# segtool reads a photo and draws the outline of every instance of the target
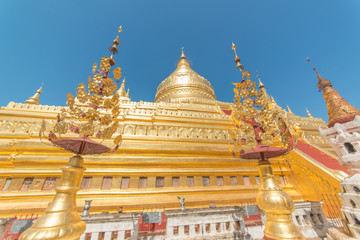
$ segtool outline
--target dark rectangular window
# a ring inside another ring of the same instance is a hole
[[[223,186],[224,185],[223,178],[222,176],[217,176],[217,182],[218,186]]]
[[[184,231],[185,235],[189,235],[189,225],[185,225],[184,227]]]
[[[103,180],[101,189],[104,190],[110,190],[112,185],[112,181],[113,177],[109,176],[105,176],[107,177],[103,177]]]
[[[260,176],[255,176],[255,177],[256,182],[259,186],[261,182]]]
[[[20,189],[20,191],[28,191],[30,188],[33,182],[34,178],[30,177],[29,178],[25,178],[22,186]]]
[[[194,177],[193,176],[189,176],[188,175],[187,180],[188,187],[193,187],[194,185]]]
[[[203,186],[209,186],[209,176],[204,176],[202,177],[203,181]]]
[[[237,185],[237,177],[235,176],[230,176],[231,185]]]
[[[47,177],[42,188],[42,190],[50,190],[54,189],[56,181],[56,178],[52,177]]]
[[[82,190],[86,190],[90,189],[91,183],[92,181],[92,177],[84,177],[82,182],[82,186],[81,188]]]
[[[10,184],[12,180],[12,178],[7,178],[5,183],[2,189],[2,191],[6,191],[10,185]]]
[[[172,177],[172,187],[179,187],[180,185],[180,177]]]
[[[249,176],[243,176],[244,185],[250,185],[251,183],[250,184],[250,180]]]
[[[147,177],[140,177],[139,180],[139,188],[146,188],[147,186]]]
[[[174,226],[173,229],[173,235],[178,235],[179,233],[179,231],[178,226]]]
[[[122,177],[121,184],[121,189],[125,189],[129,188],[129,183],[130,177]]]
[[[195,226],[195,233],[199,234],[200,232],[200,226],[201,225],[197,224]]]
[[[118,231],[113,231],[111,234],[111,238],[109,239],[113,240],[117,240],[118,238]]]
[[[164,177],[156,177],[156,187],[159,188],[164,187]]]

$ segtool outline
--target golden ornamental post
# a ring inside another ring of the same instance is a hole
[[[76,194],[79,189],[85,169],[83,165],[84,160],[82,155],[91,154],[100,154],[117,150],[122,139],[121,133],[114,140],[114,148],[112,149],[89,138],[91,137],[104,140],[108,140],[112,138],[117,129],[117,118],[119,114],[119,94],[115,92],[117,88],[116,81],[112,80],[110,75],[117,80],[121,78],[121,68],[117,68],[111,72],[111,67],[116,65],[112,54],[111,57],[102,57],[99,70],[95,62],[92,69],[93,77],[89,77],[87,91],[84,84],[80,83],[76,90],[77,96],[75,99],[70,92],[67,96],[68,109],[62,108],[57,118],[57,122],[48,136],[45,136],[46,126],[44,120],[40,132],[40,140],[45,137],[54,145],[74,153],[66,166],[61,168],[62,172],[61,180],[59,184],[55,189],[56,193],[55,197],[49,205],[42,216],[28,229],[22,233],[19,240],[74,240],[79,239],[84,232],[86,227],[79,214],[76,207]],[[118,34],[109,50],[113,55],[118,53],[117,46],[120,42]],[[69,131],[79,135],[79,137],[67,138],[61,137]],[[119,33],[123,30],[120,26]]]
[[[67,239],[72,240],[79,239],[82,234],[85,230],[86,226],[82,220],[76,209],[76,194],[80,187],[80,186],[84,170],[83,165],[83,158],[79,155],[73,155],[70,159],[66,167],[61,167],[62,173],[61,180],[59,186],[55,188],[56,193],[55,197],[49,205],[42,216],[27,230],[21,235],[20,240],[31,239]]]
[[[278,184],[274,176],[272,167],[271,163],[267,160],[260,160],[258,166],[259,170],[261,179],[260,189],[256,199],[260,209],[263,210],[267,217],[264,234],[264,239],[305,239],[300,232],[297,227],[292,220],[292,213],[294,210],[294,204],[291,198]]]
[[[289,124],[272,106],[270,99],[259,77],[259,91],[256,87],[256,83],[250,80],[251,74],[249,71],[245,71],[236,52],[236,46],[232,43],[232,49],[234,50],[236,67],[242,72],[242,81],[239,83],[234,83],[235,100],[235,105],[232,110],[231,117],[235,127],[234,131],[230,132],[231,136],[234,141],[234,148],[229,147],[235,157],[258,160],[258,168],[260,173],[261,181],[259,192],[256,199],[259,207],[267,216],[264,233],[264,240],[290,240],[305,239],[292,220],[292,213],[294,210],[294,204],[291,198],[278,184],[274,176],[272,166],[269,159],[275,157],[280,156],[294,149],[297,140],[294,127]],[[269,146],[275,142],[275,137],[283,143],[285,147]],[[252,149],[245,149],[252,145]]]

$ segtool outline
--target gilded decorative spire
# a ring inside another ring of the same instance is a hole
[[[258,85],[260,89],[262,89],[263,92],[265,96],[265,98],[267,101],[271,101],[271,99],[266,90],[263,83],[261,81],[259,75],[256,75],[257,79],[258,77],[259,84],[260,85]]]
[[[184,52],[184,47],[181,48],[182,50],[181,58],[185,58],[186,59]]]
[[[117,93],[118,93],[120,97],[125,97],[126,96],[125,85],[125,78],[124,78],[120,87]]]
[[[129,95],[129,88],[127,93],[126,91],[125,86],[125,78],[124,78],[121,85],[119,89],[116,93],[119,95],[121,101],[122,100],[130,100]]]
[[[27,104],[31,104],[38,105],[39,103],[39,97],[42,92],[42,86],[41,86],[32,97],[31,97],[27,100],[24,102]]]
[[[339,94],[336,90],[332,88],[332,83],[328,80],[321,77],[314,66],[313,69],[316,73],[318,78],[318,82],[317,87],[318,85],[319,91],[323,91],[323,96],[326,101],[328,112],[329,121],[328,123],[328,127],[332,127],[336,123],[344,123],[353,120],[355,116],[360,115],[360,111],[349,103],[343,98]],[[307,61],[310,63],[310,59],[308,57]]]
[[[306,107],[307,116],[310,118],[314,118],[313,117],[310,113]]]
[[[259,82],[259,88],[263,88],[264,86],[265,85],[261,82],[260,78],[258,78]]]
[[[291,111],[291,110],[287,104],[287,106],[288,112],[292,114],[294,113]]]
[[[179,61],[177,66],[178,68],[183,67],[189,67],[190,69],[190,65],[186,58],[185,54],[184,53],[183,48],[182,46],[182,51],[180,59],[180,61]]]

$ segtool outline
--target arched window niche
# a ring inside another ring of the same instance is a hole
[[[356,205],[354,201],[352,200],[350,200],[350,203],[354,209],[355,207],[356,209]]]
[[[346,149],[348,153],[355,153],[356,151],[355,147],[350,143],[349,142],[345,142],[344,144],[345,148]]]

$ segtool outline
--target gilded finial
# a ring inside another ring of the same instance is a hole
[[[190,67],[190,65],[186,58],[185,54],[184,53],[184,47],[181,48],[182,51],[179,62],[178,61],[177,67]]]
[[[287,108],[289,113],[293,113],[289,107],[287,104]]]
[[[259,75],[256,75],[257,79],[258,77],[259,84],[259,88],[264,88],[264,85],[261,81]],[[258,72],[257,70],[256,72]]]
[[[234,50],[235,58],[237,58],[238,57],[236,51],[236,46],[233,42],[232,45],[232,49]]]
[[[118,54],[118,52],[117,45],[120,44],[122,46],[121,42],[119,38],[120,31],[121,33],[122,31],[122,27],[121,25],[118,29],[118,34],[114,40],[113,42],[113,46],[110,47],[109,50],[112,54]],[[112,55],[110,58],[112,59]]]
[[[328,80],[321,77],[317,70],[312,64],[309,58],[307,58],[307,60],[312,67],[312,68],[316,73],[318,78],[318,82],[317,86],[320,92],[323,88],[327,87],[331,87],[332,85],[332,83]]]
[[[130,100],[129,95],[129,88],[127,93],[126,91],[125,86],[126,81],[125,80],[125,76],[120,87],[116,93],[119,95],[121,101],[122,100]]]
[[[184,47],[182,47],[181,49],[182,51],[180,59],[181,58],[187,59],[186,58],[186,57],[184,53]]]
[[[310,118],[314,118],[313,117],[310,113],[306,107],[307,116]]]
[[[234,50],[235,58],[236,68],[238,68],[241,72],[243,68],[244,70],[244,66],[241,64],[240,63],[240,59],[237,55],[236,48],[236,46],[233,42],[232,45],[232,49]]]
[[[42,92],[42,86],[41,86],[32,97],[30,97],[27,101],[26,99],[25,104],[31,104],[38,105],[39,103],[39,97]]]

